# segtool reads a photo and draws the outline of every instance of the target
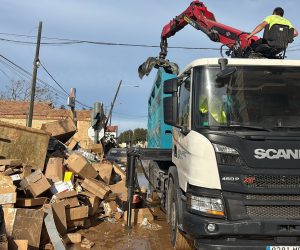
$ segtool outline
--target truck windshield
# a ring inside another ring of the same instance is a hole
[[[248,128],[252,127],[268,129],[283,127],[300,127],[300,67],[265,67],[243,66],[237,68],[237,72],[224,82],[223,86],[216,81],[216,75],[220,69],[216,67],[203,69],[199,68],[195,68],[194,83],[196,92],[195,96],[196,112],[195,122],[196,127],[211,126],[234,127],[243,127]]]

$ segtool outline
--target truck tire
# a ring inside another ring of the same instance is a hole
[[[194,246],[193,241],[189,239],[187,239],[185,235],[178,229],[179,215],[179,211],[181,203],[181,200],[178,200],[178,191],[179,187],[176,188],[175,182],[175,178],[178,176],[174,177],[171,173],[169,176],[169,180],[167,194],[167,220],[169,224],[170,230],[171,242],[172,246],[176,249],[185,250],[195,249]],[[177,169],[174,166],[175,170]]]

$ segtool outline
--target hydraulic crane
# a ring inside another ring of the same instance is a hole
[[[250,46],[261,38],[254,36],[247,40],[247,36],[249,33],[245,32],[218,22],[217,21],[213,13],[208,10],[204,3],[198,0],[194,0],[187,9],[173,19],[166,25],[162,28],[159,58],[149,57],[146,62],[139,67],[139,75],[142,79],[143,75],[148,75],[153,68],[163,67],[168,71],[172,73],[178,73],[178,68],[177,64],[170,62],[166,59],[168,46],[167,39],[175,34],[189,24],[196,29],[201,31],[209,37],[211,41],[221,43],[221,55],[223,46],[228,48],[226,55],[230,57],[238,58],[262,57],[283,59],[285,55],[277,55],[283,51],[283,49],[272,50],[272,48],[266,49],[257,53]],[[288,42],[292,42],[292,40]]]

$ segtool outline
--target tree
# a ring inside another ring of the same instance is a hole
[[[133,141],[134,145],[135,144],[139,142],[145,142],[147,139],[147,130],[142,128],[138,128],[134,130]]]
[[[147,139],[147,130],[148,129],[138,128],[134,130],[135,131],[129,130],[125,131],[120,134],[118,138],[118,143],[131,143],[135,144],[139,142],[145,142]]]
[[[128,130],[123,132],[119,135],[118,140],[119,145],[121,143],[128,143],[132,141],[133,136],[133,132],[132,130]]]
[[[9,84],[5,86],[5,90],[0,92],[0,99],[8,100],[23,101],[28,101],[30,100],[31,92],[31,85],[27,82],[23,80],[19,80],[15,81],[11,81],[10,84]],[[53,92],[46,86],[38,86],[37,84],[35,94],[35,100],[38,101],[47,101],[52,103],[55,104],[57,98]]]

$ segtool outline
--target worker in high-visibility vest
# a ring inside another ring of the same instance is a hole
[[[208,123],[211,123],[211,119],[208,119],[208,115],[209,115],[219,124],[226,124],[227,122],[227,117],[225,109],[224,104],[221,100],[215,97],[210,102],[208,106],[208,102],[207,97],[205,97],[201,100],[203,101],[200,101],[199,110],[201,114],[207,117],[207,121],[205,121],[204,120],[203,125],[208,125]]]

